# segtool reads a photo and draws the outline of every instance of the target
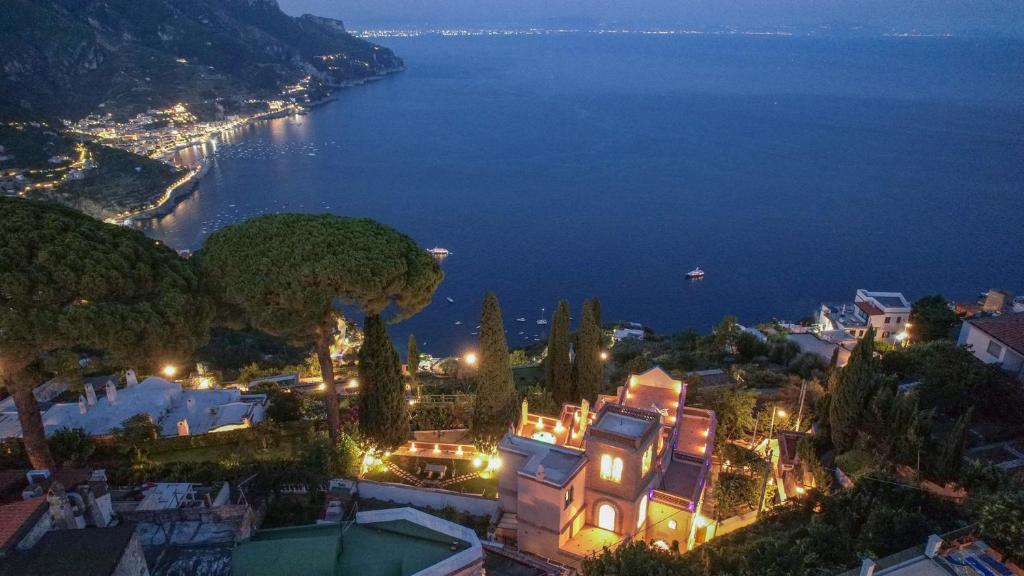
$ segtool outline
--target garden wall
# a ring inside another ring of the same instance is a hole
[[[358,491],[360,497],[440,510],[449,507],[461,512],[477,516],[486,516],[491,517],[498,511],[498,500],[478,496],[462,494],[442,489],[415,487],[406,485],[366,480],[360,480],[356,483],[350,480],[331,480],[331,487],[345,489],[351,492]]]

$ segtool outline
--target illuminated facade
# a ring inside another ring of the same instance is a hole
[[[525,403],[517,430],[504,438],[498,447],[503,464],[499,482],[499,504],[503,513],[495,538],[517,545],[521,550],[574,565],[585,557],[629,539],[642,539],[663,547],[685,551],[710,537],[712,528],[700,514],[705,495],[716,423],[713,411],[685,407],[686,386],[657,367],[634,376],[612,396],[599,396],[592,409],[585,400],[581,405],[565,404],[558,419],[530,414]]]

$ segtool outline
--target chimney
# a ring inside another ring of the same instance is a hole
[[[590,408],[590,404],[587,399],[583,399],[581,403],[579,433],[581,437],[585,434],[588,423],[589,414]]]
[[[933,534],[929,536],[928,540],[926,544],[924,554],[929,558],[934,558],[938,553],[943,543],[942,537]]]
[[[84,387],[86,400],[89,406],[94,406],[96,403],[96,395],[94,387],[91,383],[86,383]]]
[[[538,464],[537,470],[536,470],[535,474],[535,478],[539,481],[543,481],[545,476],[545,472],[544,467],[542,464]]]
[[[128,369],[125,373],[126,383],[126,387],[131,387],[137,385],[138,383],[137,375],[133,369]]]
[[[527,422],[528,412],[528,400],[524,395],[521,405],[521,412],[520,417],[518,434],[522,434],[524,428]]]
[[[106,386],[106,396],[110,404],[116,404],[117,400],[117,390],[113,382],[108,382]]]
[[[864,558],[859,572],[859,576],[873,576],[876,566],[876,564],[870,559]]]
[[[190,434],[188,420],[184,419],[177,422],[177,428],[178,436],[189,436]]]
[[[80,395],[78,403],[79,407],[80,414],[84,414],[87,412],[86,401],[84,397]]]

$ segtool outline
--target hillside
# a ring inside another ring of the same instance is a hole
[[[98,110],[128,115],[177,102],[196,103],[279,94],[283,87],[309,75],[315,83],[327,86],[359,80],[400,68],[403,63],[389,50],[348,35],[340,21],[308,15],[296,18],[282,13],[275,0],[5,0],[0,26],[0,118],[77,118]]]

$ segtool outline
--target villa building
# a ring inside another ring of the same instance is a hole
[[[976,357],[988,364],[997,364],[1005,371],[1024,381],[1024,313],[1013,313],[996,316],[971,319],[963,323],[958,341],[960,346],[969,346]]]
[[[818,314],[820,333],[826,340],[841,345],[845,342],[861,339],[870,327],[874,327],[876,340],[892,343],[904,340],[911,310],[911,303],[900,292],[874,292],[858,288],[853,302],[834,304],[822,304]]]
[[[529,414],[525,402],[518,428],[504,437],[499,446],[502,468],[499,480],[499,506],[503,515],[495,535],[498,540],[517,545],[521,550],[573,565],[606,546],[633,539],[643,539],[667,549],[687,550],[711,537],[712,525],[700,514],[707,488],[716,420],[713,412],[685,406],[686,385],[657,367],[631,377],[614,395],[597,397],[593,412],[587,402],[564,405],[558,418]]]

